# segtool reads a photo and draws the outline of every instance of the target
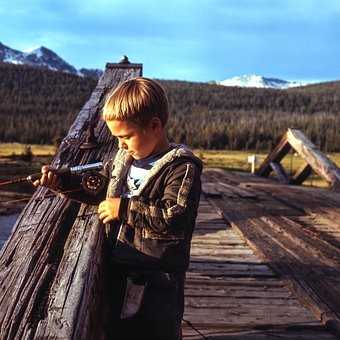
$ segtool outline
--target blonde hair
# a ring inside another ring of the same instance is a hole
[[[167,122],[169,113],[168,110],[168,100],[165,92],[162,86],[157,81],[142,77],[138,77],[123,82],[117,87],[110,92],[105,102],[103,110],[103,118],[105,121],[116,120],[125,120],[134,122],[141,127],[145,127],[153,117],[158,117],[164,127]]]

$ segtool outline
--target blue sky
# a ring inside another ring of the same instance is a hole
[[[43,45],[53,50],[68,62],[78,68],[104,68],[107,62],[116,62],[125,54],[134,62],[143,63],[145,76],[163,79],[177,79],[195,81],[221,80],[235,76],[246,74],[257,74],[291,80],[317,81],[340,79],[340,0],[171,0],[165,1],[157,0],[39,0],[6,1],[0,0],[0,41],[6,45],[19,50],[31,49]]]

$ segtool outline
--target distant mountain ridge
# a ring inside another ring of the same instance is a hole
[[[54,52],[46,47],[42,46],[29,52],[23,52],[9,47],[5,45],[0,42],[0,61],[7,63],[16,64],[26,65],[45,68],[55,71],[59,71],[87,77],[98,78],[102,75],[103,71],[98,69],[90,69],[82,68],[78,70],[73,66],[68,63],[59,56]]]
[[[285,89],[294,87],[305,86],[311,83],[303,82],[290,81],[274,78],[270,78],[261,76],[261,75],[252,74],[248,75],[238,76],[218,82],[216,84],[227,86],[249,87],[260,88],[264,88]]]
[[[93,69],[81,68],[78,70],[51,50],[43,46],[28,52],[25,52],[14,49],[5,45],[0,42],[0,62],[22,65],[26,65],[44,68],[51,70],[69,73],[84,77],[99,79],[103,72],[101,69]],[[238,76],[220,81],[212,81],[212,83],[225,86],[247,87],[260,88],[287,89],[294,87],[299,87],[311,84],[312,83],[283,80],[282,79],[267,77],[255,74],[246,75]]]

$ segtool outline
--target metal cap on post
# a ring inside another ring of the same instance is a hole
[[[93,149],[99,147],[99,143],[97,142],[94,130],[96,125],[97,121],[92,120],[89,122],[87,122],[86,131],[85,130],[86,137],[84,142],[80,144],[80,149],[83,149],[88,150]]]
[[[131,63],[129,59],[126,55],[123,55],[123,56],[119,61],[118,63],[108,63],[106,64],[106,68],[126,68],[137,69],[141,69],[142,71],[142,67],[143,65],[139,63]]]

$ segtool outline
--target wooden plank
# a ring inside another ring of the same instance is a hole
[[[257,171],[256,174],[263,177],[266,177],[271,173],[272,169],[270,165],[271,162],[274,162],[279,163],[283,158],[283,157],[287,155],[291,148],[291,147],[288,141],[286,134],[285,134],[275,148],[270,152]]]
[[[280,183],[284,184],[288,184],[290,181],[290,180],[283,167],[280,163],[272,161],[272,162],[268,163],[270,164],[270,166],[276,175]]]
[[[189,268],[193,270],[206,270],[219,269],[224,272],[226,270],[237,270],[241,271],[256,270],[262,272],[267,272],[273,274],[273,272],[269,269],[267,265],[263,264],[245,264],[241,263],[237,264],[233,263],[217,262],[219,261],[211,262],[206,262],[200,261],[202,262],[195,261],[197,262],[191,262],[190,266]]]
[[[197,325],[202,325],[206,326],[210,325],[213,327],[235,327],[236,325],[241,326],[245,329],[251,329],[252,326],[270,325],[274,328],[277,325],[288,325],[293,323],[302,327],[307,325],[319,325],[319,324],[312,315],[295,313],[291,317],[289,312],[283,311],[277,315],[269,313],[272,311],[267,312],[264,310],[258,312],[256,317],[252,314],[247,313],[250,309],[238,311],[238,310],[231,311],[227,310],[215,309],[210,308],[209,310],[196,308],[186,308],[186,314],[185,319],[189,319],[192,324]],[[207,315],[208,311],[211,317],[207,321]]]
[[[307,163],[305,163],[298,169],[294,175],[291,180],[291,184],[300,185],[312,174],[312,167]]]
[[[317,174],[323,178],[335,188],[340,188],[340,171],[334,162],[331,160],[314,145],[300,130],[294,129],[288,129],[287,136],[287,140],[290,144],[299,154],[311,167]]]
[[[298,325],[294,326],[284,325],[280,327],[276,325],[263,325],[260,330],[253,329],[253,330],[236,326],[232,328],[230,325],[224,329],[221,327],[207,327],[203,325],[193,327],[184,320],[183,323],[183,338],[192,340],[211,339],[254,340],[275,340],[279,339],[286,340],[335,340],[335,337],[324,330],[320,327],[305,324],[303,327]]]
[[[225,296],[218,296],[214,297],[210,296],[192,296],[186,295],[186,306],[189,306],[199,308],[207,308],[211,307],[216,308],[236,308],[240,307],[249,308],[250,310],[254,310],[266,308],[269,306],[276,308],[294,307],[299,309],[301,312],[301,306],[299,302],[294,298],[285,297],[281,298],[277,296],[265,296],[265,298],[259,297],[249,297],[241,296],[237,297]]]
[[[286,283],[282,280],[278,278],[256,278],[251,277],[235,278],[228,278],[226,277],[221,280],[216,278],[206,278],[208,277],[201,278],[194,276],[193,273],[188,273],[186,283],[186,288],[194,287],[192,289],[198,289],[205,290],[210,288],[213,289],[218,289],[221,287],[227,289],[230,287],[240,289],[243,287],[243,289],[250,291],[255,289],[263,291],[267,291],[269,289],[276,289],[282,291],[288,292],[286,287]],[[291,294],[290,290],[288,294]]]
[[[261,223],[255,219],[240,219],[238,213],[224,206],[224,212],[225,216],[234,227],[237,228],[246,236],[247,240],[254,250],[263,257],[271,261],[271,266],[277,271],[289,279],[293,284],[294,289],[313,310],[320,319],[327,315],[326,319],[322,321],[331,323],[338,332],[339,326],[338,316],[336,312],[337,308],[337,299],[335,293],[328,298],[327,294],[331,293],[330,287],[325,285],[324,278],[313,276],[309,276],[311,267],[303,267],[294,255],[294,253],[289,252],[279,244],[277,238],[269,237],[268,233],[264,233],[265,228],[263,222]],[[314,291],[313,295],[310,294]],[[223,202],[220,204],[223,206]]]
[[[207,196],[215,197],[214,196],[220,197],[222,195],[216,187],[214,183],[204,182],[202,184],[202,192]]]
[[[203,269],[191,268],[188,269],[189,272],[199,273],[197,274],[201,275],[206,275],[212,277],[221,277],[219,278],[226,277],[274,277],[277,275],[275,274],[269,270],[265,271],[255,269],[257,268],[250,267],[252,268],[246,271],[244,270],[239,270],[231,268],[226,268],[225,270],[221,271],[221,269],[212,268],[204,267]]]
[[[226,193],[232,193],[228,195],[231,197],[235,197],[252,198],[257,198],[257,195],[253,192],[251,190],[247,190],[243,188],[225,183],[221,182],[218,182],[218,186],[221,193],[225,194]]]
[[[330,233],[336,233],[340,228],[340,199],[334,192],[333,195],[329,195],[328,190],[311,188],[274,186],[268,185],[256,184],[257,189],[267,193],[268,195],[282,204],[288,205],[300,211],[296,216],[291,216],[290,219],[294,220],[298,220],[305,232],[312,234],[317,237],[327,241],[330,244],[339,248],[339,242],[331,235],[325,233],[326,229]]]
[[[206,261],[207,263],[210,261],[223,261],[233,263],[263,263],[263,261],[253,254],[249,255],[250,254],[244,255],[227,255],[223,254],[213,255],[209,254],[205,255],[197,255],[191,254],[191,258],[193,262],[198,261]]]
[[[194,246],[191,250],[191,255],[228,255],[230,256],[235,255],[237,256],[243,254],[253,254],[253,252],[252,250],[248,248],[240,249],[215,249],[217,248],[209,249],[199,249],[195,247]]]
[[[237,289],[233,289],[230,287],[225,288],[217,287],[219,288],[214,287],[214,289],[205,287],[200,289],[197,287],[192,287],[195,289],[186,288],[185,292],[186,296],[191,297],[204,298],[202,297],[221,298],[235,298],[260,299],[264,300],[267,299],[285,299],[283,300],[292,299],[297,301],[295,297],[286,289],[263,289],[261,286],[257,289],[251,289],[246,286],[243,290],[238,287]],[[302,306],[297,302],[300,307]],[[215,301],[214,299],[211,300]]]
[[[277,231],[281,236],[280,241],[283,237],[287,238],[287,241],[291,247],[295,244],[299,251],[304,252],[307,259],[317,266],[326,266],[335,270],[340,269],[340,249],[339,249],[303,230],[299,224],[287,217],[279,217],[275,216],[270,218],[264,217],[261,218],[264,222],[272,228],[270,229]]]

